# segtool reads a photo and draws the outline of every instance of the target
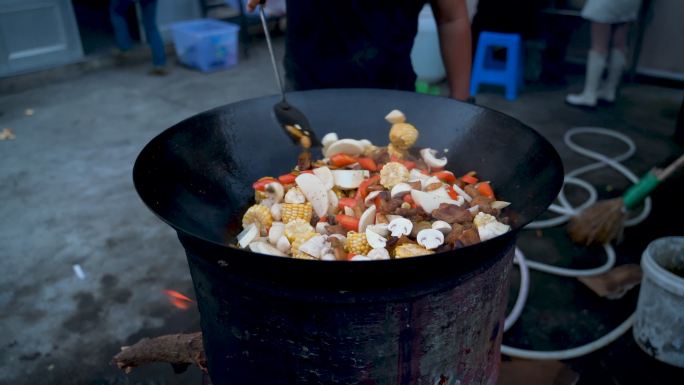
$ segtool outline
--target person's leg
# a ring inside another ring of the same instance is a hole
[[[611,33],[611,24],[604,23],[592,22],[591,25],[591,50],[592,50],[602,55],[607,55],[610,43]]]
[[[156,24],[156,14],[157,0],[141,0],[140,3],[142,11],[142,18],[146,36],[149,45],[152,53],[153,63],[154,67],[164,67],[166,63],[166,58],[164,44]]]
[[[626,63],[628,44],[629,23],[622,23],[614,26],[612,37],[612,49],[610,55],[610,59],[608,63],[608,75],[606,81],[599,90],[597,95],[599,99],[611,103],[615,102],[616,91],[621,79]]]
[[[606,65],[606,59],[610,40],[611,24],[592,22],[591,27],[591,49],[588,55],[584,88],[581,94],[571,94],[566,97],[566,102],[572,105],[587,107],[595,107],[597,103],[597,92],[601,77]]]
[[[131,0],[111,0],[109,9],[110,13],[110,19],[114,30],[115,38],[118,48],[122,51],[129,51],[132,47],[132,41],[128,29],[128,25],[125,16],[126,11],[131,3]]]

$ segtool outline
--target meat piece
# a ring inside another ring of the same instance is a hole
[[[445,243],[437,248],[433,250],[437,253],[439,253],[453,250],[453,246],[447,243]]]
[[[414,222],[411,232],[410,236],[414,238],[416,238],[418,233],[422,230],[427,229],[431,229],[431,223],[427,221],[423,221],[415,223]]]
[[[314,213],[313,213],[310,221],[310,225],[315,228],[317,223],[319,222],[320,218],[319,216]]]
[[[445,244],[449,244],[453,246],[457,243],[458,239],[462,233],[465,229],[464,226],[456,223],[452,225],[452,229],[449,233],[445,238]]]
[[[399,215],[408,219],[415,223],[417,222],[426,221],[430,219],[430,215],[421,208],[408,208],[398,207],[394,212],[395,215]]]
[[[338,234],[346,236],[347,232],[347,230],[341,225],[338,224],[334,225],[330,225],[326,226],[326,229],[329,234]]]
[[[478,190],[477,190],[473,184],[468,184],[461,188],[468,194],[468,195],[474,198],[481,195]]]
[[[347,256],[347,254],[344,249],[344,247],[341,241],[335,237],[329,237],[328,239],[331,245],[331,247],[336,258],[336,260],[346,260]]]
[[[464,230],[458,238],[458,242],[459,241],[465,246],[467,246],[475,244],[480,242],[480,239],[477,230],[473,228],[469,228],[469,229]]]
[[[481,195],[479,195],[474,197],[470,204],[472,206],[479,205],[479,211],[495,216],[499,216],[500,210],[492,208],[491,204],[494,200]]]
[[[388,200],[383,202],[379,210],[380,213],[385,214],[392,214],[395,210],[399,208],[403,202],[404,201],[400,198],[392,198]]]
[[[439,208],[432,211],[432,216],[438,220],[442,220],[450,224],[457,223],[463,223],[472,222],[473,216],[467,209],[454,205],[445,203],[441,203]]]

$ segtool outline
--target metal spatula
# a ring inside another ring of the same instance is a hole
[[[288,103],[286,97],[282,79],[277,66],[269,31],[264,12],[264,6],[265,0],[261,0],[259,8],[260,17],[267,43],[275,75],[282,97],[281,101],[274,105],[274,110],[276,118],[281,126],[289,137],[296,143],[300,144],[305,148],[309,148],[313,146],[321,146],[314,133],[306,116],[298,109]]]

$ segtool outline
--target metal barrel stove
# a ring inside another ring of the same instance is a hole
[[[530,128],[512,118],[490,110],[442,98],[397,91],[349,89],[294,92],[288,99],[306,114],[317,133],[337,132],[340,137],[366,138],[377,144],[387,143],[388,124],[382,118],[392,109],[401,109],[421,133],[417,146],[448,150],[448,169],[464,173],[472,169],[494,184],[498,196],[513,203],[506,211],[514,230],[502,236],[450,252],[398,260],[358,262],[329,262],[302,260],[255,254],[229,246],[239,230],[239,217],[253,199],[252,182],[265,175],[280,175],[290,170],[299,150],[279,131],[270,113],[276,97],[266,97],[230,104],[189,118],[155,137],[140,153],[134,168],[134,185],[150,209],[175,229],[185,249],[197,297],[210,376],[214,384],[359,384],[419,384],[440,385],[495,384],[498,373],[499,353],[516,232],[546,209],[559,191],[563,173],[560,158],[548,141]]]

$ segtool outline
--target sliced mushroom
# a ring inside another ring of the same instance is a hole
[[[476,215],[479,211],[479,205],[475,205],[469,208],[468,209],[468,210],[472,215]]]
[[[417,243],[429,250],[434,249],[440,246],[444,243],[444,234],[440,231],[433,229],[425,229],[420,231],[417,235]]]
[[[443,233],[444,234],[448,234],[451,230],[452,228],[450,224],[444,221],[439,220],[432,223],[432,229],[437,230]]]
[[[252,223],[247,226],[244,230],[237,235],[237,239],[238,243],[241,248],[245,248],[259,236],[259,229],[256,224]]]
[[[368,256],[362,255],[355,255],[349,260],[354,261],[369,261],[371,260]]]
[[[412,222],[405,218],[401,217],[391,221],[388,226],[388,229],[393,237],[400,237],[403,235],[409,235],[413,227]]]
[[[282,206],[280,203],[276,203],[271,206],[270,210],[272,218],[277,221],[280,221],[282,217]]]
[[[410,193],[411,189],[412,189],[410,185],[406,183],[397,183],[391,190],[390,196],[393,198],[400,197],[406,194],[406,193]]]
[[[284,196],[284,188],[282,184],[278,182],[271,182],[264,187],[266,193],[269,199],[275,203],[281,202]]]
[[[436,150],[429,148],[425,148],[419,151],[423,160],[430,168],[441,168],[447,165],[447,157],[440,158],[436,158],[435,156],[437,152]]]
[[[285,195],[284,200],[285,203],[298,204],[304,203],[306,202],[306,198],[302,192],[298,187],[293,187],[289,189]]]
[[[283,236],[280,237],[276,243],[276,248],[280,251],[284,253],[288,253],[291,249],[291,245],[287,237],[283,235]]]
[[[284,230],[285,226],[284,223],[280,222],[273,222],[270,229],[269,230],[268,236],[268,240],[271,244],[276,245],[279,238],[284,234]]]
[[[312,256],[316,258],[321,258],[322,252],[326,247],[326,242],[327,238],[323,235],[316,235],[309,239],[300,246],[299,247],[299,251],[303,252]],[[329,243],[328,246],[329,249]]]
[[[326,148],[333,143],[339,140],[338,135],[333,132],[325,134],[321,140],[321,144],[322,144],[324,148]]]
[[[366,228],[365,233],[367,242],[373,249],[384,248],[385,248],[388,240],[377,233],[373,231],[368,228]]]
[[[320,218],[326,215],[328,211],[328,191],[321,179],[314,175],[306,173],[303,173],[296,177],[295,182],[309,202],[311,202],[314,211]]]
[[[364,147],[363,143],[357,140],[353,139],[340,139],[330,144],[327,148],[325,152],[325,156],[329,158],[334,155],[342,153],[352,156],[357,156],[363,153]]]
[[[405,115],[399,110],[396,109],[391,111],[385,116],[385,120],[389,122],[391,124],[403,123],[407,120],[406,119]]]
[[[388,229],[388,224],[386,223],[377,223],[373,225],[369,225],[366,229],[374,232],[384,237],[386,237],[390,235],[390,233]]]
[[[374,224],[376,211],[376,207],[374,205],[369,207],[364,211],[359,220],[359,226],[358,231],[361,232],[365,232],[367,226]]]
[[[328,215],[334,215],[338,212],[339,199],[333,190],[328,190],[327,194],[328,196]]]
[[[386,260],[390,259],[390,256],[388,251],[384,248],[377,248],[370,251],[367,256],[372,260]]]
[[[320,167],[313,169],[314,175],[318,177],[323,183],[326,189],[332,189],[334,185],[334,178],[331,171],[328,167],[322,166],[324,167]]]
[[[369,177],[369,172],[366,170],[333,170],[331,172],[334,178],[334,184],[342,189],[353,189],[358,188],[365,178]]]
[[[322,255],[321,258],[322,261],[335,261],[336,259],[335,255],[330,253],[329,253]]]

